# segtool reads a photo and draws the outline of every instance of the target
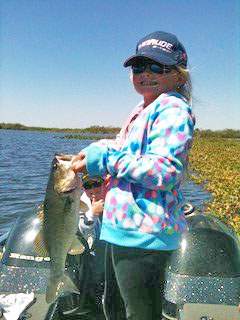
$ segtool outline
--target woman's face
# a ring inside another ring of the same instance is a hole
[[[184,83],[182,78],[180,74],[177,70],[173,69],[167,73],[160,74],[152,72],[148,66],[147,66],[144,72],[136,74],[131,71],[131,79],[135,89],[139,94],[143,95],[145,101],[153,102],[159,95],[165,92],[174,91],[180,85]]]
[[[98,187],[89,189],[85,189],[85,192],[88,197],[92,200],[93,198],[94,197],[96,201],[101,200],[99,199],[104,199],[105,196],[104,191],[105,191],[103,187],[104,186],[102,186]]]

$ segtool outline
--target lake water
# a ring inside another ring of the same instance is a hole
[[[7,232],[15,222],[17,217],[29,209],[33,209],[43,201],[49,173],[52,159],[55,153],[60,153],[75,154],[92,142],[91,140],[63,139],[64,133],[52,133],[12,130],[0,130],[0,234]],[[199,186],[190,181],[186,181],[183,191],[187,202],[190,202],[201,210],[205,201],[211,196]]]

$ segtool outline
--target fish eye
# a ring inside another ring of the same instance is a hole
[[[58,164],[60,163],[54,163],[53,166],[53,171],[55,172],[60,171],[58,170],[62,167]]]

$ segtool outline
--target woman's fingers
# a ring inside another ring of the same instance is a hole
[[[81,152],[77,155],[73,156],[72,161],[72,167],[73,171],[77,173],[78,172],[85,172],[86,170],[86,165],[85,154]]]

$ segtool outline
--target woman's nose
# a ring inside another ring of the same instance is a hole
[[[152,75],[152,73],[149,67],[150,66],[147,66],[143,74],[148,77]]]
[[[152,74],[153,73],[150,68],[150,65],[147,65],[145,69],[145,73],[150,74]]]

